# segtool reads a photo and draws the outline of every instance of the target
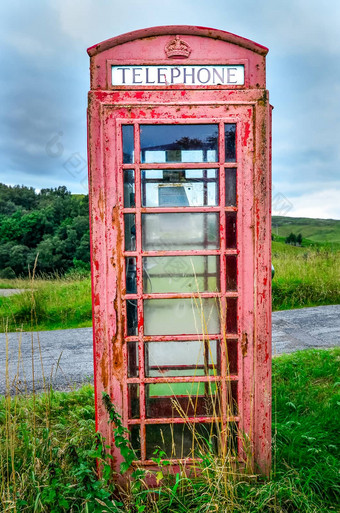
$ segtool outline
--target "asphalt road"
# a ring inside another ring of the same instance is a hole
[[[7,386],[13,394],[14,390],[31,392],[33,388],[37,391],[43,389],[45,379],[45,385],[51,383],[55,389],[67,390],[86,382],[93,382],[93,367],[92,328],[80,328],[40,332],[9,333],[7,343],[5,334],[0,334],[0,394],[4,394]],[[277,312],[273,312],[273,356],[311,348],[330,348],[340,345],[340,305],[334,305]],[[6,361],[8,369],[6,374]]]

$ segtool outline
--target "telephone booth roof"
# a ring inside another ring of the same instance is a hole
[[[109,39],[89,47],[87,51],[90,57],[92,57],[102,52],[110,49],[116,46],[124,44],[138,39],[149,38],[153,38],[159,36],[175,35],[178,34],[190,36],[197,36],[210,38],[234,44],[264,56],[268,53],[268,48],[253,41],[225,31],[206,27],[183,25],[172,25],[168,26],[160,26],[147,28],[129,32]]]

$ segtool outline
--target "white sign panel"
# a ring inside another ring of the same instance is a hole
[[[129,86],[178,85],[196,86],[205,85],[244,85],[244,65],[232,65],[220,66],[216,65],[199,66],[201,65],[191,66],[182,65],[176,66],[112,66],[112,85],[123,86]]]

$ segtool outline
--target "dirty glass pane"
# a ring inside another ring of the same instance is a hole
[[[141,125],[140,130],[141,158],[141,163],[185,162],[218,162],[218,124],[186,124],[184,125]]]
[[[139,418],[140,414],[139,388],[139,384],[128,384],[128,417],[131,418]]]
[[[236,168],[226,168],[225,171],[225,206],[236,206]]]
[[[164,213],[160,214],[142,214],[142,241],[143,250],[170,250],[217,249],[219,246],[219,213]]]
[[[229,249],[235,249],[237,244],[237,239],[236,218],[236,212],[227,212],[226,215],[226,248]]]
[[[127,326],[127,336],[136,336],[138,333],[137,311],[137,300],[127,300],[126,303]]]
[[[133,425],[129,427],[130,437],[130,443],[133,450],[135,452],[136,460],[141,458],[140,441],[140,426],[138,425]]]
[[[139,376],[139,365],[138,346],[138,342],[128,342],[127,345],[128,368],[128,377],[130,378]]]
[[[236,291],[237,289],[237,256],[235,255],[227,255],[226,258],[226,288],[227,292],[232,291]]]
[[[216,206],[219,202],[218,177],[218,171],[215,169],[209,169],[203,170],[197,169],[185,170],[173,169],[171,170],[148,170],[142,171],[142,206],[151,207],[197,206]]]
[[[166,457],[176,459],[199,456],[208,449],[208,445],[213,448],[214,452],[218,452],[219,440],[219,434],[221,430],[218,422],[210,423],[195,423],[189,426],[185,423],[181,424],[154,424],[146,425],[146,455],[147,459],[153,458],[155,450],[160,449],[166,453]]]
[[[204,341],[179,341],[157,342],[149,342],[145,344],[145,374],[147,377],[190,376],[220,375],[220,360],[219,341],[213,340],[206,340]]]
[[[238,357],[238,343],[237,339],[235,340],[227,340],[226,344],[227,344],[226,350],[227,360],[227,375],[236,374],[237,374],[238,370],[237,355]]]
[[[135,251],[136,247],[136,234],[135,219],[135,215],[133,214],[124,214],[124,222],[125,244],[125,251]]]
[[[123,125],[122,128],[123,155],[123,163],[130,164],[128,163],[133,163],[134,159],[134,129],[133,125]]]
[[[199,292],[214,292],[219,291],[219,256],[168,256],[166,257],[149,257],[143,258],[143,293]]]
[[[144,331],[145,335],[168,335],[191,334],[201,334],[203,333],[216,334],[220,332],[220,318],[218,301],[214,298],[204,298],[200,300],[196,298],[186,298],[184,299],[154,299],[144,300]]]
[[[129,294],[136,294],[137,292],[136,275],[136,258],[134,257],[128,257],[125,259],[126,265],[126,293]]]
[[[227,298],[227,318],[226,325],[227,333],[234,334],[232,333],[237,333],[237,298]]]
[[[127,208],[131,208],[135,207],[135,174],[134,170],[124,170],[124,207]]]
[[[165,383],[149,384],[145,385],[146,407],[146,418],[200,417],[221,416],[221,408],[220,387],[219,383],[205,382],[190,382],[188,383]]]
[[[225,162],[235,162],[236,160],[236,137],[235,139],[236,131],[236,124],[225,124]]]
[[[227,415],[237,415],[238,413],[238,403],[237,405],[238,397],[238,385],[237,381],[229,381],[227,384]]]

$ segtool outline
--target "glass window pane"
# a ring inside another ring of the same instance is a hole
[[[221,413],[220,390],[219,383],[205,382],[189,382],[185,383],[165,383],[149,384],[145,385],[146,403],[146,418],[204,417],[213,416],[219,417]]]
[[[226,325],[227,333],[231,333],[232,334],[237,333],[237,298],[227,298],[227,318]]]
[[[216,249],[219,247],[219,213],[164,213],[160,214],[142,214],[142,228],[143,250],[155,250]]]
[[[139,384],[128,384],[128,417],[131,418],[139,418],[140,414],[139,388]]]
[[[135,453],[136,459],[137,460],[141,458],[140,441],[140,426],[138,425],[133,425],[129,427],[130,436],[130,440],[131,446]]]
[[[218,162],[218,125],[212,124],[189,124],[184,125],[140,125],[141,163],[184,162]]]
[[[201,299],[193,298],[186,298],[184,299],[156,299],[144,300],[144,331],[145,335],[168,335],[191,334],[201,334],[203,333],[216,334],[220,332],[220,318],[218,304],[216,298],[205,298]]]
[[[237,415],[238,413],[238,385],[237,381],[231,381],[227,383],[227,415]]]
[[[236,291],[237,289],[237,256],[235,255],[227,255],[226,258],[226,288],[227,292],[232,291]]]
[[[219,256],[169,256],[167,257],[149,257],[143,258],[143,289],[144,293],[160,293],[183,292],[214,292],[219,291]]]
[[[226,245],[227,249],[235,249],[237,245],[237,239],[236,218],[236,212],[227,212],[226,215]]]
[[[236,168],[226,168],[225,171],[225,205],[228,206],[236,206]]]
[[[204,341],[180,341],[158,342],[149,342],[145,344],[145,375],[148,377],[188,376],[220,375],[220,358],[219,341],[213,340],[206,340]]]
[[[218,172],[216,169],[204,170],[177,170],[158,170],[156,179],[154,170],[148,170],[142,171],[142,206],[151,207],[196,206],[217,206],[219,201],[218,180]]]
[[[123,125],[122,128],[123,151],[123,163],[133,163],[134,159],[134,129],[133,125]]]
[[[134,377],[138,377],[139,375],[139,363],[138,346],[138,342],[128,342],[127,345],[128,368],[128,376],[129,378]]]
[[[128,257],[125,259],[126,265],[126,293],[129,294],[136,294],[137,292],[136,275],[136,258],[134,257]]]
[[[135,174],[134,170],[124,170],[124,207],[127,208],[131,208],[135,207]]]
[[[127,300],[126,303],[127,326],[127,336],[137,336],[138,334],[137,310],[137,300]]]
[[[160,449],[165,452],[167,458],[179,459],[183,458],[199,456],[208,449],[207,445],[209,444],[209,450],[213,449],[214,453],[218,450],[221,428],[217,422],[212,423],[195,423],[189,426],[185,423],[181,424],[154,424],[146,425],[146,455],[147,459],[153,458],[155,449]]]
[[[236,340],[227,340],[227,346],[226,350],[227,356],[227,375],[229,375],[233,374],[233,375],[237,374],[238,370],[238,364],[237,360],[238,352],[238,341]]]
[[[135,219],[135,215],[133,214],[124,214],[124,221],[125,243],[125,251],[135,251],[136,247],[136,234]]]
[[[225,124],[225,162],[235,162],[236,160],[236,124]]]

